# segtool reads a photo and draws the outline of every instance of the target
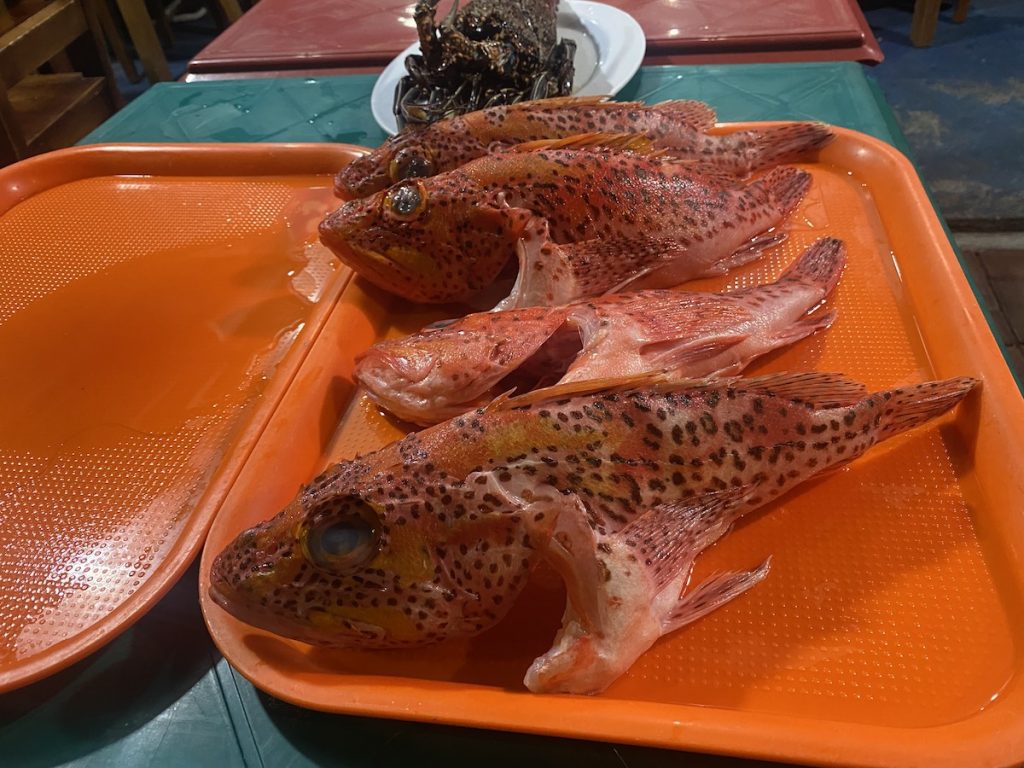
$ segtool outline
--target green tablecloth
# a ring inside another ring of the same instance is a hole
[[[750,762],[640,748],[322,714],[293,707],[259,693],[227,665],[210,642],[198,609],[195,567],[151,613],[100,652],[52,678],[0,697],[0,764],[13,766],[102,765],[194,766],[417,765],[560,766],[584,762],[591,768],[654,766],[755,766]],[[285,141],[336,141],[375,146],[385,137],[371,117],[369,103],[374,76],[271,79],[156,85],[87,137],[83,143],[108,142]],[[878,90],[854,63],[827,63],[644,68],[618,96],[652,101],[674,98],[699,98],[715,106],[722,121],[818,119],[874,135],[906,151],[906,144]]]
[[[230,142],[310,142],[333,141],[375,146],[386,137],[370,114],[370,97],[375,75],[356,75],[344,77],[271,79],[157,84],[85,138],[82,143],[115,142],[184,142],[207,141]],[[675,98],[697,98],[714,105],[721,121],[785,119],[820,120],[872,134],[905,150],[906,144],[877,88],[854,63],[799,64],[644,67],[616,98],[654,101]]]

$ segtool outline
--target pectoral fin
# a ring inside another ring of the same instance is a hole
[[[767,576],[770,568],[770,557],[752,571],[738,572],[728,572],[717,575],[689,590],[679,598],[675,608],[663,623],[665,634],[676,630],[705,616],[757,584]]]
[[[650,360],[651,364],[662,369],[675,369],[691,366],[699,361],[714,358],[750,338],[748,333],[733,333],[695,339],[661,341],[644,345],[640,350],[641,354]]]
[[[603,522],[578,499],[563,505],[544,554],[565,580],[568,596],[562,626],[551,650],[533,662],[524,682],[533,691],[599,693],[624,673],[660,636],[707,613],[763,578],[766,567],[748,574],[729,574],[682,596],[696,556],[726,533],[735,519],[747,509],[745,503],[756,487],[748,485],[717,493],[665,503],[642,513],[616,533],[602,534]]]

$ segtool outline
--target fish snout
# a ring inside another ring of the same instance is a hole
[[[321,240],[331,248],[345,244],[352,233],[359,230],[361,223],[366,218],[367,207],[364,199],[357,199],[345,203],[324,217],[321,221],[318,229]]]
[[[436,356],[427,351],[413,347],[400,347],[392,349],[374,348],[368,350],[358,361],[358,371],[361,379],[371,378],[381,382],[386,386],[417,384],[423,382],[434,370],[438,363]]]

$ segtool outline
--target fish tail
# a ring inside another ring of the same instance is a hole
[[[922,424],[948,411],[962,400],[979,384],[978,380],[968,377],[959,377],[950,379],[929,382],[896,389],[872,397],[882,397],[885,401],[879,426],[877,436],[879,442]]]
[[[792,264],[780,276],[779,281],[796,281],[820,287],[826,295],[830,294],[838,283],[846,262],[846,250],[843,241],[836,238],[821,238],[814,243]]]
[[[785,163],[808,159],[835,138],[829,126],[819,123],[793,123],[756,131],[753,149],[750,156],[751,172]]]
[[[802,200],[810,187],[811,177],[808,172],[792,167],[781,167],[773,170],[759,182],[768,193],[775,206],[783,216],[791,212]]]

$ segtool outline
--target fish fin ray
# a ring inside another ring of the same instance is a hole
[[[715,336],[696,339],[679,338],[650,342],[641,346],[639,351],[642,356],[650,356],[651,363],[662,369],[673,369],[690,365],[698,361],[714,357],[751,338],[749,333],[728,333]]]
[[[772,348],[789,345],[807,337],[819,331],[827,329],[832,325],[838,315],[834,309],[829,311],[805,316],[783,329],[772,335],[771,340]]]
[[[755,391],[800,401],[816,408],[827,408],[853,404],[864,398],[868,392],[864,385],[838,373],[812,372],[770,374],[752,378],[735,378],[727,381],[738,390]]]
[[[765,176],[752,184],[747,189],[749,193],[754,188],[760,186],[770,195],[776,206],[783,215],[789,214],[804,198],[811,184],[811,177],[808,172],[791,166],[784,166],[775,168]]]
[[[511,293],[495,307],[494,311],[506,310],[531,306],[548,306],[563,305],[580,296],[571,264],[564,248],[554,243],[550,238],[548,221],[543,217],[531,214],[523,227],[515,247],[518,264],[518,272]]]
[[[665,634],[672,632],[707,615],[722,605],[734,599],[763,580],[770,570],[771,558],[768,558],[752,571],[726,572],[713,576],[694,588],[687,590],[679,599],[674,610],[663,623]]]
[[[614,536],[634,550],[640,563],[644,564],[658,592],[689,569],[693,561],[699,554],[718,540],[728,531],[741,512],[745,501],[753,494],[756,484],[745,484],[740,487],[709,493],[693,498],[668,501],[652,508],[635,518]],[[646,541],[657,542],[651,551],[645,551],[642,544]]]
[[[732,389],[739,392],[759,392],[793,400],[818,408],[838,407],[855,403],[867,396],[867,390],[864,385],[838,373],[807,372],[770,374],[758,377],[694,378],[681,377],[664,370],[658,370],[618,377],[611,377],[559,384],[509,398],[496,408],[500,410],[536,405],[565,398],[648,389],[653,391],[696,394],[704,390]]]
[[[707,277],[723,275],[735,268],[749,263],[761,257],[765,250],[782,243],[789,236],[784,232],[774,232],[758,235],[728,256],[714,263],[702,276]]]
[[[687,248],[671,238],[637,237],[633,238],[603,238],[567,244],[562,247],[567,260],[580,285],[579,298],[617,293],[685,255]]]
[[[819,150],[834,140],[835,136],[830,127],[822,123],[810,122],[797,122],[755,130],[754,145],[750,162],[752,171],[789,162],[809,159]]]
[[[892,411],[884,416],[878,432],[878,442],[915,427],[941,414],[955,406],[975,388],[980,385],[980,381],[969,377],[959,377],[945,380],[933,381],[892,390],[880,395],[888,399],[886,411]]]
[[[526,142],[511,146],[507,151],[516,153],[552,149],[584,149],[629,151],[639,155],[660,156],[664,153],[662,149],[654,148],[652,140],[640,133],[624,133],[594,132],[553,139],[544,139]]]
[[[842,240],[829,237],[819,239],[804,251],[798,259],[788,266],[776,282],[791,280],[822,287],[827,296],[839,281],[846,264],[846,248]]]
[[[716,111],[709,105],[697,100],[667,100],[649,107],[655,111],[669,115],[696,130],[704,132],[715,126],[717,119]]]

